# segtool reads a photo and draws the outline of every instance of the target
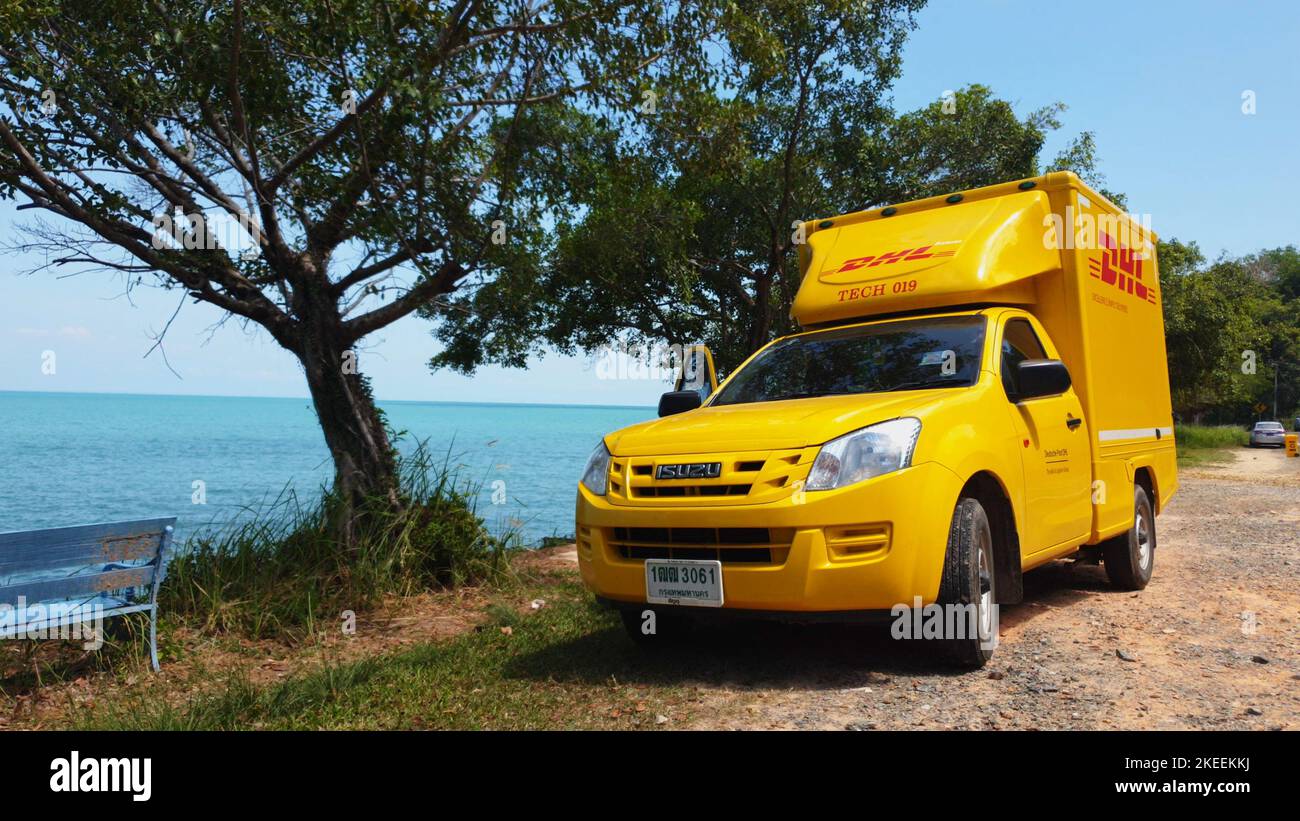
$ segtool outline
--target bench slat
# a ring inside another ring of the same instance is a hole
[[[68,628],[75,624],[93,623],[100,617],[105,619],[137,612],[151,611],[156,606],[152,603],[124,604],[118,600],[97,598],[87,600],[58,602],[31,606],[23,610],[0,611],[0,638],[7,639],[26,637],[34,631]]]
[[[27,604],[75,598],[81,596],[91,597],[128,588],[147,589],[151,586],[156,568],[153,564],[140,567],[110,570],[59,578],[26,581],[0,588],[0,604],[17,605],[19,597],[23,597]]]
[[[97,541],[80,541],[73,543],[35,543],[0,549],[0,582],[7,576],[31,571],[83,565],[126,563],[155,560],[162,545],[163,533],[135,533],[117,536],[107,536]]]
[[[0,554],[12,549],[34,544],[54,545],[98,542],[106,538],[148,533],[161,534],[166,527],[175,525],[176,517],[145,519],[23,531],[10,531],[0,532]]]

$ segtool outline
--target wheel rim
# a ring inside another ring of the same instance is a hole
[[[1150,565],[1152,556],[1152,542],[1150,529],[1145,511],[1140,509],[1137,515],[1136,529],[1137,547],[1137,555],[1139,567],[1145,572]]]
[[[978,609],[979,630],[981,639],[990,636],[992,630],[993,596],[993,588],[992,571],[990,558],[991,550],[991,540],[988,532],[981,532],[980,537],[977,568],[979,586]]]

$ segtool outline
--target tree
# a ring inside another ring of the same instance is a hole
[[[1175,413],[1189,421],[1243,421],[1255,415],[1249,408],[1263,398],[1272,399],[1273,333],[1264,319],[1277,313],[1277,295],[1241,261],[1224,257],[1209,265],[1195,243],[1161,241],[1156,252],[1159,263],[1171,392]]]
[[[959,90],[918,111],[895,116],[882,99],[898,70],[898,53],[917,3],[787,3],[757,3],[743,27],[728,19],[723,30],[726,46],[717,60],[722,84],[668,102],[634,134],[602,128],[597,120],[577,118],[562,128],[570,161],[569,198],[582,207],[556,225],[556,242],[540,272],[502,279],[427,310],[445,318],[460,310],[469,320],[438,327],[445,348],[430,364],[470,372],[485,361],[520,366],[545,343],[565,352],[598,350],[621,337],[634,344],[707,342],[724,372],[776,335],[795,329],[788,312],[799,284],[795,222],[1038,174],[1046,132],[1059,127],[1060,104],[1033,112],[1023,119],[986,87],[975,85]],[[1083,134],[1047,167],[1069,168],[1097,183],[1092,135]]]
[[[236,0],[123,0],[108,4],[36,0],[0,10],[0,194],[57,219],[35,223],[23,248],[47,251],[51,263],[119,272],[131,287],[154,283],[264,330],[300,361],[335,469],[335,498],[341,500],[339,526],[345,542],[354,514],[373,501],[401,507],[392,446],[354,355],[357,344],[381,327],[442,301],[469,277],[534,268],[550,194],[547,179],[518,173],[530,149],[545,141],[544,123],[556,107],[600,111],[614,122],[640,100],[640,89],[665,77],[695,75],[713,11],[707,4],[675,4],[665,9],[651,0],[390,2],[382,0],[310,0],[246,3]]]
[[[1273,416],[1272,406],[1276,404],[1278,418],[1300,410],[1300,253],[1294,245],[1281,248],[1267,249],[1244,257],[1240,262],[1251,277],[1265,288],[1267,296],[1252,306],[1252,312],[1262,327],[1268,369],[1273,380],[1267,380],[1256,402],[1270,406],[1269,415]]]

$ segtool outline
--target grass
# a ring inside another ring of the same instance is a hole
[[[1239,426],[1225,425],[1221,426],[1177,425],[1175,431],[1179,467],[1191,467],[1225,462],[1231,458],[1229,452],[1233,448],[1248,446],[1249,433]]]
[[[42,725],[91,730],[140,730],[625,729],[657,729],[716,723],[717,716],[730,716],[729,726],[750,726],[745,704],[764,697],[760,690],[785,691],[795,687],[842,688],[860,681],[864,669],[883,675],[921,671],[953,672],[947,662],[936,660],[932,647],[900,647],[884,626],[724,622],[702,627],[676,642],[646,649],[631,642],[614,614],[599,607],[572,572],[565,569],[538,580],[523,570],[518,588],[480,611],[488,617],[478,628],[448,638],[341,662],[335,652],[295,666],[298,671],[286,679],[256,682],[248,675],[262,659],[254,657],[195,673],[198,689],[158,688],[146,677],[63,712]],[[547,603],[535,612],[521,603],[538,598]]]
[[[282,494],[273,504],[225,527],[191,538],[169,566],[168,576],[160,591],[160,608],[168,616],[212,633],[233,633],[252,638],[277,637],[300,638],[310,634],[322,619],[332,624],[343,610],[363,611],[387,595],[408,595],[429,589],[500,580],[508,573],[508,556],[518,539],[490,535],[476,509],[477,488],[458,479],[450,453],[439,463],[421,445],[401,461],[401,486],[407,504],[403,512],[372,515],[357,535],[355,546],[343,550],[331,534],[329,496],[305,506],[292,491]]]
[[[144,687],[120,697],[101,701],[75,722],[80,729],[172,729],[176,730],[285,729],[430,729],[653,728],[660,714],[678,721],[689,718],[694,702],[692,690],[682,683],[690,670],[705,660],[691,654],[664,662],[663,656],[648,658],[627,639],[614,615],[598,607],[574,580],[567,579],[544,588],[522,589],[522,594],[543,596],[547,603],[539,612],[522,615],[504,604],[489,608],[490,620],[474,632],[390,654],[343,663],[331,663],[272,685],[258,685],[238,673],[214,691],[174,705]]]

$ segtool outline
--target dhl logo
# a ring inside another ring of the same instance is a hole
[[[1099,279],[1105,284],[1110,285],[1147,303],[1156,304],[1156,290],[1143,282],[1143,270],[1144,258],[1143,254],[1131,248],[1124,247],[1106,232],[1101,232],[1099,238],[1103,250],[1100,255],[1089,258],[1090,275]]]
[[[956,253],[959,242],[955,241],[949,241],[900,250],[854,258],[847,260],[837,269],[831,273],[843,273],[866,267],[876,267],[887,264],[892,264],[902,261],[911,261],[931,258],[950,257]],[[930,250],[940,246],[955,246],[942,250]]]

